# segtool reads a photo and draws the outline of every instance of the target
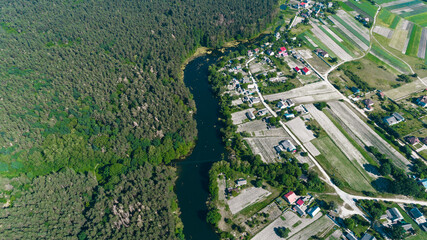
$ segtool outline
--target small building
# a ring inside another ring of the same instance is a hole
[[[257,85],[253,83],[254,84],[250,84],[246,87],[248,87],[248,89],[253,89],[257,87]]]
[[[259,97],[253,97],[251,98],[250,98],[249,102],[252,104],[260,103],[261,101]]]
[[[329,56],[328,52],[322,49],[318,48],[313,51],[318,55],[322,57],[329,57]]]
[[[247,114],[246,115],[248,119],[252,120],[256,119],[255,118],[254,114],[250,111],[249,111],[245,113]]]
[[[304,202],[301,198],[297,200],[296,203],[298,206],[302,206],[304,203]]]
[[[274,148],[277,154],[278,153],[279,154],[280,153],[284,150],[283,149],[281,145],[276,145],[278,146],[274,146]]]
[[[267,109],[261,109],[263,110],[259,110],[257,114],[260,116],[264,116],[267,115],[268,111]]]
[[[419,138],[418,138],[414,136],[408,136],[407,138],[406,136],[406,141],[412,145],[414,145],[420,142]]]
[[[345,235],[348,240],[357,240],[357,238],[352,234],[354,233],[348,233]]]
[[[320,211],[320,208],[317,206],[310,208],[307,212],[307,214],[311,216],[312,217],[316,216]]]
[[[297,195],[292,191],[289,192],[282,197],[290,204],[293,204],[297,199]]]
[[[306,67],[305,67],[300,71],[305,75],[308,75],[312,72]]]
[[[373,106],[374,104],[374,102],[370,99],[365,99],[364,102],[365,106]]]
[[[269,56],[273,56],[274,54],[274,52],[270,49],[269,49],[265,51],[265,54]]]
[[[249,77],[245,77],[242,79],[242,83],[245,84],[247,84],[252,83],[251,79]]]
[[[276,32],[275,36],[277,41],[278,40],[279,40],[281,36],[280,33],[281,32]]]
[[[377,92],[378,97],[382,98],[380,99],[385,99],[385,95],[384,92],[380,91]]]
[[[285,99],[287,100],[282,100],[278,102],[276,106],[280,109],[289,108],[294,106],[296,104],[290,99]]]
[[[260,50],[258,49],[260,48],[255,48],[257,49],[254,49],[255,54],[258,54]]]
[[[424,216],[423,215],[419,210],[418,208],[412,208],[409,212],[410,214],[417,224],[424,223],[426,221]]]
[[[426,189],[427,191],[427,177],[426,179],[420,180],[420,184],[424,186]]]
[[[279,56],[283,57],[288,56],[288,55],[287,51],[285,47],[280,47],[278,53]]]
[[[375,237],[370,235],[371,234],[365,233],[364,236],[359,240],[376,240],[376,238]]]
[[[247,184],[247,180],[245,179],[238,179],[236,182],[236,186],[238,187],[243,186]]]
[[[308,3],[304,2],[302,2],[298,5],[302,8],[308,8]]]
[[[280,144],[282,148],[283,149],[287,150],[289,152],[295,153],[296,151],[296,147],[288,140],[283,140],[285,141],[281,141]]]
[[[294,211],[298,213],[301,217],[305,215],[305,213],[299,206],[295,205],[293,208]]]
[[[293,69],[298,73],[300,72],[300,70],[298,66],[297,66]]]
[[[247,53],[248,57],[252,57],[253,56],[253,52],[250,50],[249,49]]]
[[[393,113],[392,115],[383,119],[384,123],[385,123],[389,126],[391,126],[399,123],[405,120],[404,117],[397,113]]]
[[[420,141],[425,144],[427,145],[427,137],[425,138],[421,138]]]
[[[427,107],[427,96],[420,96],[422,97],[417,98],[416,103],[418,105],[422,107]]]
[[[295,118],[295,115],[292,113],[288,113],[284,114],[284,115],[286,119],[291,119]]]
[[[410,223],[406,223],[406,224],[401,225],[406,232],[410,232],[411,230],[411,232],[415,230],[414,229],[413,227]]]
[[[360,92],[360,90],[356,87],[351,87],[350,90],[355,94],[361,93]]]
[[[391,208],[386,211],[387,217],[394,223],[398,222],[404,219],[400,212],[399,212],[397,208]]]

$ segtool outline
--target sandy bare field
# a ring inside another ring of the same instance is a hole
[[[313,218],[301,218],[291,211],[287,211],[282,215],[285,220],[279,217],[269,225],[251,239],[254,240],[283,240],[275,233],[274,229],[278,227],[283,227],[288,228],[292,231],[288,235],[291,236],[297,233],[320,218],[323,214],[319,213]],[[298,221],[302,221],[299,225],[294,228],[292,226],[298,222]]]
[[[257,137],[288,137],[288,135],[284,129],[282,128],[267,129],[267,123],[261,120],[255,120],[249,122],[238,125],[237,133],[238,132],[246,132],[251,133],[252,136]]]
[[[273,101],[281,99],[286,99],[291,98],[296,104],[305,103],[310,103],[320,101],[324,101],[337,100],[342,97],[329,85],[323,81],[320,81],[315,83],[309,84],[302,87],[293,89],[289,91],[275,94],[267,95],[263,97],[269,101]]]
[[[262,188],[258,188],[252,187],[251,188],[245,189],[237,196],[227,201],[228,204],[231,212],[233,215],[237,213],[247,207],[255,203],[264,199],[272,193]]]
[[[248,111],[253,112],[256,110],[253,108],[251,108],[241,111],[230,114],[232,115],[232,120],[234,125],[236,125],[240,124],[246,119],[248,119],[246,115],[246,114]],[[255,112],[254,115],[256,114]]]
[[[389,46],[397,50],[402,51],[405,46],[406,41],[408,36],[408,32],[410,32],[406,29],[409,22],[409,21],[405,19],[404,19],[400,21],[399,24],[394,32],[390,41]]]
[[[354,113],[345,103],[336,101],[328,103],[328,104],[335,115],[337,115],[341,120],[366,146],[374,146],[378,148],[381,153],[385,154],[399,167],[403,169],[407,170],[410,163],[403,155],[398,152],[384,140],[373,130]]]
[[[309,142],[315,138],[315,137],[312,131],[307,129],[307,128],[303,120],[299,117],[285,123],[290,129],[297,137],[302,143],[306,143]]]
[[[278,145],[280,141],[287,139],[290,140],[292,139],[289,137],[256,137],[254,138],[244,138],[244,140],[246,140],[250,147],[252,151],[255,155],[259,154],[261,156],[261,160],[266,163],[273,163],[278,156],[274,147]]]
[[[317,26],[317,24],[313,23],[311,24],[313,28],[311,30],[316,37],[330,49],[341,59],[345,61],[351,60],[352,56],[350,55],[343,49],[332,39]]]
[[[386,27],[380,26],[375,26],[373,30],[373,32],[390,39],[392,36],[394,31],[391,29]]]
[[[323,232],[321,233],[326,232],[327,229],[332,229],[332,228],[335,224],[330,218],[325,215],[324,216],[308,226],[309,227],[305,228],[294,235],[291,237],[287,239],[292,240],[304,240],[308,239],[312,236],[317,234],[318,233]]]

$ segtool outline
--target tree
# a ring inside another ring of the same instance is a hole
[[[388,230],[392,239],[397,240],[403,239],[403,237],[405,233],[405,231],[403,227],[399,225],[395,224],[388,228]]]
[[[344,221],[344,223],[348,229],[353,230],[355,226],[355,222],[353,218],[352,220],[351,216],[350,218],[346,218]]]
[[[214,208],[213,208],[209,210],[207,214],[206,221],[211,224],[215,226],[216,226],[221,219],[221,214],[220,214],[218,209]]]
[[[289,233],[290,233],[290,230],[288,228],[282,227],[276,227],[278,228],[274,228],[275,233],[281,238],[287,238]]]

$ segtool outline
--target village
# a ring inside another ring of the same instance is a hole
[[[394,190],[390,179],[394,179],[399,187],[408,181],[414,186],[413,192],[407,194],[423,199],[427,188],[427,174],[425,164],[427,153],[427,134],[424,121],[427,115],[426,72],[412,73],[397,71],[393,67],[380,65],[372,58],[381,59],[381,63],[390,63],[373,50],[371,40],[374,33],[369,29],[374,27],[378,12],[371,16],[359,11],[350,12],[338,2],[290,1],[282,9],[285,14],[293,13],[296,17],[258,44],[251,45],[246,51],[222,64],[218,71],[226,81],[221,94],[230,98],[231,121],[242,141],[249,151],[266,166],[281,163],[288,163],[298,167],[301,173],[292,187],[275,186],[275,181],[266,181],[260,176],[236,173],[234,178],[228,178],[226,174],[220,174],[218,179],[221,219],[218,226],[220,230],[242,239],[360,239],[364,240],[381,239],[427,239],[427,224],[425,218],[427,202],[411,200],[400,196],[405,195],[404,190]],[[389,85],[372,84],[373,80],[365,82],[355,73],[357,68],[369,71],[375,67],[391,79]],[[314,175],[326,182],[324,191],[312,191]],[[342,40],[346,34],[349,39],[353,38],[352,49]],[[417,82],[416,88],[404,86]],[[360,4],[372,4],[365,1],[354,1]],[[343,24],[342,19],[351,23]],[[396,199],[391,193],[399,195]]]

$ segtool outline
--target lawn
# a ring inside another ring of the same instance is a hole
[[[420,26],[416,25],[414,25],[411,33],[410,38],[406,52],[407,55],[414,56],[416,57],[418,52],[418,49],[421,37],[422,29]]]
[[[338,16],[337,15],[333,15],[333,18],[337,20],[339,22],[347,29],[363,42],[369,46],[370,42],[360,34],[357,30],[353,29],[350,25]]]
[[[331,139],[329,136],[324,136],[311,141],[320,152],[322,154],[316,157],[316,158],[328,174],[329,175],[338,179],[346,186],[353,190],[359,191],[375,191],[370,183],[372,179],[367,179],[362,175],[361,171],[365,171],[360,167],[356,167],[341,151],[338,147]]]

